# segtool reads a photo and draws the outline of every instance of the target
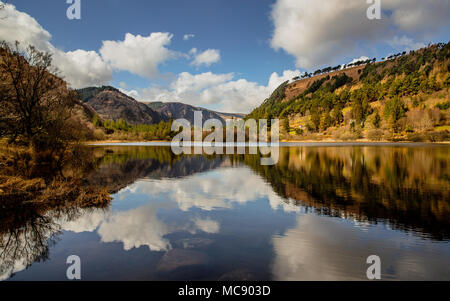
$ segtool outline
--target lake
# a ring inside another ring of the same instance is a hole
[[[376,254],[381,260],[382,280],[450,280],[450,146],[417,144],[406,145],[288,144],[281,147],[279,161],[275,166],[262,166],[258,155],[174,155],[168,145],[148,144],[90,146],[100,164],[83,179],[90,185],[107,188],[114,199],[107,208],[88,207],[65,210],[64,206],[34,213],[15,230],[1,225],[0,280],[66,280],[67,256],[76,255],[81,259],[82,280],[366,280],[367,258]]]

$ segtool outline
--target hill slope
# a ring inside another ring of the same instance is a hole
[[[160,114],[163,118],[168,119],[178,119],[183,118],[189,121],[193,124],[194,120],[194,111],[202,111],[203,121],[210,119],[216,119],[220,121],[225,124],[226,120],[230,119],[241,118],[245,117],[242,114],[224,113],[213,111],[206,109],[192,106],[187,104],[175,102],[169,102],[165,103],[159,102],[149,102],[151,103],[146,103],[149,107]]]
[[[429,141],[444,140],[448,138],[450,129],[449,102],[450,70],[450,43],[445,44],[441,43],[416,51],[396,55],[391,59],[377,63],[371,63],[361,66],[342,70],[292,82],[286,82],[279,86],[264,103],[245,118],[265,119],[274,118],[282,119],[282,130],[286,140],[315,139],[353,140],[364,139],[368,140],[411,141]]]
[[[124,120],[129,124],[133,125],[144,124],[154,124],[165,120],[162,116],[144,104],[130,97],[119,91],[119,90],[109,86],[104,86],[102,87],[91,87],[77,90],[82,100],[87,104],[93,108],[102,119],[113,120],[113,121]]]

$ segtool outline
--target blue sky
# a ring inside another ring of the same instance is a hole
[[[123,40],[126,33],[148,35],[153,32],[169,32],[174,34],[170,48],[187,53],[191,48],[205,49],[212,48],[221,50],[221,62],[208,68],[197,68],[190,66],[188,61],[177,61],[169,62],[161,66],[161,72],[171,72],[175,74],[185,71],[195,72],[208,70],[218,73],[237,72],[249,80],[265,84],[272,72],[279,72],[296,66],[292,57],[281,52],[274,51],[270,46],[270,39],[273,25],[270,21],[270,13],[273,0],[228,0],[216,1],[206,0],[184,1],[177,0],[151,1],[133,0],[129,1],[113,0],[82,0],[82,20],[69,20],[66,16],[67,5],[64,0],[43,0],[37,1],[17,0],[11,1],[18,9],[31,15],[47,30],[52,34],[52,44],[67,51],[79,49],[90,50],[99,50],[103,40]],[[183,35],[192,33],[196,35],[190,41],[183,41]],[[125,80],[126,76],[120,77]]]
[[[422,47],[430,42],[447,42],[449,38],[449,0],[386,0],[382,1],[382,20],[367,20],[366,10],[369,6],[365,0],[350,0],[346,2],[335,0],[316,1],[310,0],[169,0],[162,1],[81,0],[81,20],[70,20],[65,16],[68,5],[65,0],[10,0],[10,17],[0,21],[4,26],[0,31],[0,38],[9,41],[18,39],[24,44],[34,43],[44,51],[54,52],[54,62],[74,88],[90,85],[110,84],[122,88],[124,92],[142,101],[179,101],[218,110],[247,112],[262,102],[278,84],[306,70],[311,70],[330,65],[347,63],[353,59],[363,56],[380,58],[394,52]],[[195,35],[187,40],[182,38],[187,34]],[[106,48],[105,41],[112,41]]]

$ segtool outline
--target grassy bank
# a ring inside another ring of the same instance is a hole
[[[0,147],[0,207],[4,209],[12,204],[23,203],[34,203],[52,207],[70,204],[74,206],[85,207],[91,206],[106,207],[111,199],[107,190],[103,188],[86,185],[83,179],[90,172],[96,168],[98,159],[92,151],[80,145],[74,145],[58,157],[52,157],[50,161],[45,154],[35,154],[30,148],[10,145],[1,142]]]

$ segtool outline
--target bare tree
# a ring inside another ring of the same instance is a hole
[[[0,45],[0,136],[9,138],[10,143],[20,139],[38,149],[45,141],[48,147],[56,147],[59,142],[69,139],[66,132],[66,123],[70,118],[75,92],[68,89],[64,81],[50,73],[51,61],[51,55],[39,51],[30,45],[25,51],[20,51],[18,42],[12,47],[3,41]]]

